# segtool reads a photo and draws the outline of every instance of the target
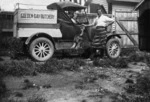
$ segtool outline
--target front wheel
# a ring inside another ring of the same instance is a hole
[[[41,38],[38,38],[32,41],[32,43],[31,43],[29,48],[29,52],[31,56],[31,57],[37,61],[42,61],[40,62],[45,61],[51,58],[54,53],[54,46],[52,42],[48,39],[43,37],[39,37]]]
[[[110,59],[115,59],[119,57],[121,52],[121,45],[119,40],[115,38],[108,40],[107,44],[106,45],[106,50],[108,57],[112,58]]]

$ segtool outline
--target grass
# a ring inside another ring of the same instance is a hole
[[[24,44],[23,40],[17,38],[11,37],[1,37],[0,40],[0,50],[4,51],[0,53],[0,55],[6,54],[7,55],[11,57],[12,58],[16,58],[14,59],[21,57],[17,55],[25,53],[24,52]]]
[[[30,60],[27,60],[23,61],[13,61],[9,63],[0,64],[0,71],[3,72],[4,75],[7,75],[18,76],[18,77],[26,75],[33,75],[33,74],[36,70],[37,66],[38,67],[35,63]]]
[[[47,102],[47,100],[42,97],[33,97],[29,98],[27,102]]]
[[[129,86],[126,90],[129,95],[128,97],[124,98],[125,102],[150,102],[150,69],[149,69],[145,71],[141,74],[141,75],[137,77],[136,82],[135,84],[129,85]],[[133,53],[130,53],[128,57],[127,58],[128,63],[131,62],[142,62],[146,63],[150,68],[150,54],[146,52],[143,52],[137,51]]]
[[[40,67],[39,72],[46,73],[54,73],[62,70],[77,71],[78,71],[80,66],[84,66],[85,64],[85,62],[81,59],[64,59],[60,60],[53,58],[55,59],[52,59],[48,60],[45,64]]]
[[[143,61],[147,60],[146,53],[140,52],[134,52],[136,53],[131,53],[128,58],[129,61],[136,62],[145,62]]]
[[[127,96],[126,94],[122,96],[120,96],[123,100],[120,101],[123,102],[150,102],[150,69],[146,71],[139,76],[137,78],[136,83],[135,83],[131,85],[130,84],[128,88],[126,88]],[[126,50],[126,51],[122,53],[124,53],[124,57],[123,55],[119,58],[115,60],[113,60],[106,58],[102,59],[98,59],[94,60],[93,64],[94,66],[103,67],[105,68],[106,67],[108,68],[112,66],[112,67],[117,68],[128,68],[128,63],[133,62],[142,62],[146,63],[150,68],[150,54],[146,52],[142,52],[134,50],[133,50],[129,49],[131,50]],[[120,102],[119,100],[118,102]]]
[[[138,51],[138,48],[132,48],[128,47],[130,48],[122,48],[121,55],[121,57],[128,56],[129,56],[134,53]]]
[[[5,93],[6,93],[7,89],[4,82],[3,81],[1,76],[0,79],[0,101],[1,99]]]
[[[39,73],[46,73],[48,74],[55,73],[59,72],[63,70],[75,71],[79,71],[80,66],[84,66],[85,64],[85,62],[81,59],[62,59],[60,60],[53,58],[51,59],[46,62],[42,64],[39,64],[32,61],[28,59],[27,59],[23,61],[21,61],[15,60],[8,63],[1,63],[0,66],[0,96],[4,95],[7,90],[5,85],[3,81],[2,82],[2,77],[7,76],[15,76],[19,77],[28,75],[30,76],[37,75]],[[27,102],[46,102],[43,99],[39,98],[33,98],[35,99],[31,99]],[[9,100],[11,101],[7,101],[10,102],[17,102],[13,100]]]
[[[2,72],[0,70],[0,102],[1,100],[1,99],[5,94],[7,91],[7,89],[5,83],[4,84],[3,78],[4,76]]]
[[[75,58],[73,59],[66,58],[62,59],[52,58],[51,59],[42,64],[38,64],[34,62],[29,59],[25,59],[24,61],[17,61],[15,60],[9,63],[4,63],[0,64],[0,72],[6,75],[18,76],[31,75],[36,75],[38,73],[56,73],[61,71],[61,70],[78,71],[81,66],[85,66],[86,64],[84,60],[84,59]],[[140,61],[147,63],[149,66],[150,64],[150,54],[141,52],[138,52],[134,53],[130,53],[128,57],[121,57],[115,60],[114,60],[107,58],[99,59],[95,59],[93,62],[93,66],[99,67],[110,68],[112,67],[117,68],[127,68],[129,62],[142,62]]]
[[[127,59],[123,58],[119,58],[115,60],[109,59],[110,58],[105,58],[103,59],[98,59],[94,60],[93,64],[94,66],[108,68],[108,67],[121,68],[127,68],[128,67],[128,63]]]
[[[122,68],[126,68],[128,67],[128,63],[133,62],[142,62],[146,63],[150,68],[150,53],[137,51],[135,49],[131,50],[132,49],[127,50],[127,49],[121,53],[124,53],[125,55],[118,58],[114,60],[114,59],[105,58],[101,59],[95,59],[93,63],[94,66],[100,67],[104,67],[105,69],[105,67],[109,68],[107,67]]]
[[[17,77],[28,75],[36,75],[38,73],[56,73],[61,71],[61,70],[78,71],[79,71],[80,66],[84,66],[85,64],[85,62],[81,59],[64,59],[60,60],[53,58],[49,60],[43,64],[38,64],[28,59],[27,59],[24,61],[18,61],[16,60],[9,63],[4,63],[0,64],[0,72],[4,74],[6,77],[6,75],[19,76]]]
[[[26,100],[20,99],[22,98],[16,99],[18,98],[12,98],[1,101],[4,102],[46,102],[48,101],[44,98],[39,96],[34,96],[30,97],[30,98]]]
[[[150,102],[150,70],[145,72],[143,72],[145,73],[137,78],[137,82],[126,89],[126,90],[128,94],[126,98],[126,100],[124,97],[124,101],[125,100],[128,102]],[[128,93],[129,92],[131,93]]]
[[[53,58],[49,60],[42,64],[39,64],[27,59],[23,61],[16,61],[16,60],[9,63],[6,63],[0,64],[0,75],[4,74],[2,75],[7,76],[5,75],[19,76],[17,77],[28,75],[35,75],[39,73],[46,73],[48,74],[55,73],[59,72],[63,70],[75,71],[79,71],[81,66],[85,66],[86,64],[84,60],[82,59],[77,58],[71,59],[68,58],[60,59]],[[121,57],[115,60],[114,60],[107,58],[99,59],[95,59],[93,62],[93,66],[99,67],[110,68],[112,67],[117,68],[128,68],[128,63],[133,62],[144,62],[148,64],[150,67],[150,54],[145,52],[133,51],[131,54],[129,50],[126,55],[128,56],[124,57]],[[125,100],[121,102],[149,102],[150,100],[150,71],[146,71],[145,73],[137,78],[137,83],[134,84],[126,90],[127,92],[130,90],[132,90],[132,92],[127,94],[134,94],[134,96],[130,95],[132,96],[132,99],[129,95],[129,97],[122,96],[124,99]],[[104,74],[96,75],[95,73],[91,74],[91,72],[85,80],[84,79],[85,83],[91,82],[92,83],[99,78],[104,79],[106,79],[110,77]],[[0,95],[3,95],[7,90],[5,85],[2,80],[2,77],[0,76]],[[28,102],[47,102],[44,98],[40,97],[30,97],[32,98],[28,99]],[[81,83],[75,88],[79,88],[84,89],[84,87],[83,83]],[[12,100],[8,102],[17,102]]]

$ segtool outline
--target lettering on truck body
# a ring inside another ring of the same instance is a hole
[[[20,18],[32,18],[35,19],[33,18],[46,19],[54,19],[54,15],[50,14],[33,14],[25,13],[21,13],[20,17],[21,16]]]
[[[55,10],[43,10],[45,11],[39,10],[18,10],[18,23],[34,23],[38,24],[36,23],[40,24],[38,23],[47,24],[57,24],[57,11]]]

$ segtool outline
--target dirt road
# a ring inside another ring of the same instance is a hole
[[[148,68],[146,64],[141,62],[142,63],[130,63],[128,64],[128,68],[123,69],[121,68],[110,68],[96,67],[92,66],[92,61],[86,61],[87,65],[86,66],[82,66],[80,67],[80,71],[62,71],[56,74],[43,74],[39,73],[37,76],[32,76],[16,77],[8,76],[4,78],[4,80],[9,91],[9,97],[7,97],[11,100],[17,100],[16,102],[21,99],[21,102],[25,102],[29,99],[35,97],[33,98],[39,97],[43,97],[46,101],[51,102],[115,102],[113,101],[118,102],[122,100],[121,94],[125,93],[125,89],[129,84],[134,83],[135,79],[143,70],[147,70]],[[33,85],[34,83],[33,87],[31,87],[24,89],[25,84],[23,80],[29,80]]]

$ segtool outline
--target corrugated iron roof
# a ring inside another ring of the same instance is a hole
[[[15,12],[9,11],[0,11],[0,14],[13,14]]]
[[[142,0],[108,0],[108,2],[118,2],[116,1],[123,2],[131,2],[138,3]]]

